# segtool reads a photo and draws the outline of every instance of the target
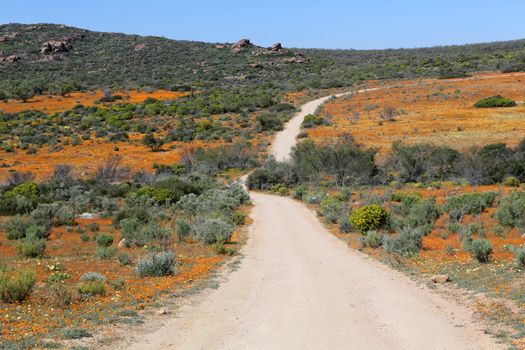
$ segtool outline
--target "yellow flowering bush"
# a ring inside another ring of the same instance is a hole
[[[385,210],[381,207],[377,205],[368,205],[355,210],[351,214],[349,220],[350,224],[354,227],[358,229],[363,233],[365,233],[371,230],[376,230],[385,224],[387,218],[387,214]]]

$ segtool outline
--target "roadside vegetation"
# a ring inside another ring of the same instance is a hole
[[[301,142],[294,148],[290,162],[281,163],[271,159],[250,174],[247,184],[250,188],[269,191],[281,195],[287,195],[304,202],[316,210],[320,218],[333,233],[353,246],[404,271],[430,276],[443,274],[458,286],[495,299],[496,304],[504,300],[517,306],[504,317],[496,317],[480,310],[480,315],[496,323],[493,329],[504,329],[506,341],[518,347],[525,335],[521,320],[524,314],[519,308],[522,299],[523,277],[523,256],[525,221],[525,199],[522,150],[525,140],[516,148],[507,148],[504,144],[488,145],[472,153],[462,153],[449,148],[429,145],[394,145],[385,162],[377,163],[374,159],[374,151],[358,147],[349,136],[321,144],[308,140]]]
[[[233,168],[241,169],[253,166],[257,160],[253,152],[234,144],[219,151],[199,149],[187,152],[184,163],[158,168],[156,172],[130,172],[117,155],[102,161],[95,173],[86,178],[78,178],[73,167],[66,165],[57,166],[54,173],[47,181],[36,182],[30,173],[12,173],[0,192],[1,229],[0,240],[0,315],[2,323],[0,348],[24,348],[54,346],[50,339],[57,341],[91,336],[95,326],[103,324],[142,322],[138,312],[151,304],[160,303],[165,293],[181,293],[196,287],[226,260],[227,256],[235,253],[241,240],[240,229],[247,221],[248,195],[237,183],[225,180],[220,174]]]

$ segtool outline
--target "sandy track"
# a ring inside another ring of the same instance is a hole
[[[167,319],[163,326],[151,333],[132,336],[119,348],[126,349],[339,349],[496,349],[504,348],[483,332],[480,325],[475,323],[469,310],[454,301],[433,293],[424,286],[419,286],[404,275],[351,249],[324,229],[314,214],[302,204],[287,198],[251,192],[254,205],[248,242],[242,251],[244,256],[240,268],[233,272],[223,272],[224,282],[216,289],[203,294],[180,308],[175,318]],[[300,112],[286,124],[285,130],[277,134],[271,151],[278,160],[286,160],[300,130],[300,125],[305,115],[311,113],[329,97],[323,97],[303,105]],[[363,92],[379,88],[358,91]]]
[[[443,300],[424,287],[420,287],[403,275],[348,248],[342,241],[325,231],[313,212],[302,205],[288,198],[256,193],[252,193],[254,222],[250,229],[250,237],[243,251],[244,255],[240,268],[226,276],[227,280],[216,289],[203,296],[196,305],[185,305],[175,318],[170,320],[155,332],[142,337],[132,345],[133,349],[498,349],[492,340],[473,325],[469,313],[451,300]]]

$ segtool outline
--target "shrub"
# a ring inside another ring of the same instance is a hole
[[[368,231],[365,235],[360,237],[360,243],[362,247],[367,247],[376,248],[380,247],[383,243],[383,235],[380,234],[376,231]]]
[[[405,225],[409,228],[413,229],[420,228],[426,233],[430,232],[434,226],[435,222],[439,217],[440,213],[437,207],[433,198],[425,200],[421,200],[414,203],[410,208],[406,209],[408,211],[406,216],[403,221],[403,225]]]
[[[122,220],[120,224],[121,228],[121,236],[136,246],[143,246],[148,243],[153,241],[168,242],[171,240],[171,232],[166,228],[161,226],[154,222],[142,224],[136,219],[131,218]]]
[[[80,328],[67,328],[63,330],[62,331],[62,336],[67,339],[79,339],[88,337],[92,337],[92,334],[87,331],[87,330]]]
[[[87,229],[91,231],[92,232],[98,232],[100,230],[100,226],[99,224],[95,222],[92,222],[86,225]]]
[[[101,274],[97,272],[87,272],[83,274],[80,279],[85,282],[105,282],[106,278]]]
[[[95,254],[96,257],[102,259],[109,259],[115,256],[117,249],[116,247],[110,246],[101,246],[97,247]]]
[[[122,265],[125,266],[131,264],[132,260],[129,254],[123,253],[122,253],[117,256],[117,258],[118,262]]]
[[[70,289],[64,285],[64,283],[59,282],[51,283],[49,290],[50,290],[53,301],[54,304],[60,307],[67,307],[72,303],[73,297]]]
[[[470,193],[449,197],[444,207],[444,211],[449,213],[450,220],[457,221],[461,220],[467,214],[471,215],[480,213],[492,206],[498,194],[497,192],[483,192],[481,193]]]
[[[360,230],[363,234],[369,231],[376,230],[380,228],[384,225],[386,221],[388,216],[385,210],[381,207],[377,205],[370,205],[359,208],[353,211],[350,216],[349,221],[352,226]]]
[[[17,242],[16,247],[17,252],[20,256],[34,258],[39,257],[43,257],[46,245],[46,240],[42,238],[31,237],[27,237]]]
[[[175,270],[174,270],[176,262],[174,254],[171,252],[167,251],[156,254],[151,254],[147,257],[143,259],[137,264],[136,269],[137,274],[142,277],[149,276],[153,276],[157,277],[175,274]]]
[[[10,191],[6,192],[6,196],[10,197],[23,196],[27,198],[34,198],[38,197],[38,186],[33,182],[26,182],[16,186]]]
[[[499,223],[505,226],[516,227],[525,227],[525,192],[518,191],[520,192],[514,192],[505,197],[501,200],[496,212],[495,216]]]
[[[28,270],[24,270],[12,276],[8,276],[5,272],[0,272],[0,300],[7,303],[22,302],[31,294],[34,285],[36,280],[34,271]]]
[[[112,235],[101,234],[96,237],[97,246],[100,247],[108,247],[112,245],[114,240]]]
[[[504,184],[505,186],[512,187],[518,187],[520,186],[520,182],[517,178],[512,176],[509,176],[505,179]]]
[[[105,287],[105,283],[101,281],[89,281],[85,283],[84,283],[79,286],[78,285],[77,291],[81,296],[86,297],[91,297],[100,295],[104,295],[106,291]]]
[[[304,117],[301,127],[306,128],[312,128],[316,126],[323,125],[327,125],[329,124],[323,117],[310,114],[309,114]]]
[[[422,240],[425,233],[421,230],[418,229],[402,228],[396,236],[390,237],[385,237],[383,241],[384,250],[389,253],[397,254],[406,256],[418,253],[422,246]]]
[[[321,201],[319,209],[320,214],[325,217],[326,221],[330,223],[336,223],[344,207],[344,203],[338,197],[332,196],[327,196]]]
[[[467,251],[470,252],[473,257],[481,263],[485,263],[490,261],[493,253],[493,248],[492,244],[489,240],[485,239],[477,239],[479,240],[474,240],[470,242],[467,246]]]
[[[198,218],[193,228],[193,233],[195,237],[205,244],[212,244],[216,242],[221,240],[225,242],[229,240],[234,231],[234,227],[230,224],[222,219],[212,218]]]
[[[525,270],[525,246],[520,246],[522,247],[517,247],[511,250],[515,254],[514,260],[514,264],[516,268],[521,270]]]
[[[479,108],[483,108],[504,107],[512,107],[516,106],[516,102],[508,98],[504,97],[500,95],[496,95],[496,96],[487,97],[480,100],[475,103],[474,107]]]
[[[191,228],[190,224],[186,221],[182,219],[178,219],[175,223],[175,229],[179,242],[186,240],[189,236],[191,232]]]
[[[15,240],[25,238],[27,230],[31,225],[31,221],[27,218],[17,216],[7,220],[3,225],[3,228],[6,233],[6,238],[10,240]]]

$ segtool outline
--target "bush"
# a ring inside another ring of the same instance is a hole
[[[106,278],[101,274],[97,272],[87,272],[83,274],[80,279],[85,282],[105,282]]]
[[[221,219],[213,218],[198,218],[193,228],[193,235],[198,239],[205,244],[212,244],[221,241],[225,242],[229,240],[234,230],[234,226],[227,222]]]
[[[414,203],[409,207],[404,208],[406,214],[405,218],[399,223],[411,229],[421,228],[420,229],[427,233],[433,229],[435,222],[439,217],[440,213],[437,207],[433,198],[430,198],[426,200],[419,200]]]
[[[64,285],[64,283],[58,282],[51,283],[49,290],[51,294],[54,304],[60,307],[68,307],[72,303],[73,297],[70,289]]]
[[[329,125],[329,124],[323,117],[310,114],[309,114],[304,117],[301,127],[306,128],[312,128],[316,126],[323,125]]]
[[[10,197],[23,196],[27,198],[34,198],[38,197],[38,186],[33,182],[26,182],[16,186],[10,191],[6,192],[6,196]]]
[[[178,219],[175,223],[175,229],[179,242],[182,242],[188,238],[191,232],[191,228],[190,224],[186,221],[182,219]]]
[[[490,261],[493,253],[493,248],[492,244],[489,240],[485,239],[472,240],[467,246],[466,250],[471,253],[472,256],[481,263],[485,263]]]
[[[517,247],[512,250],[515,256],[514,259],[514,264],[516,268],[521,270],[525,270],[525,246],[520,246],[522,247]]]
[[[380,234],[376,231],[368,231],[365,235],[360,237],[360,243],[362,247],[367,247],[376,248],[380,247],[383,243],[383,235]]]
[[[110,246],[100,246],[96,248],[95,256],[98,258],[103,259],[109,259],[115,256],[117,249],[116,247]]]
[[[484,98],[475,103],[474,107],[479,108],[483,108],[504,107],[512,107],[516,106],[516,102],[508,98],[504,97],[500,95],[495,95],[497,96],[493,96],[485,98]]]
[[[62,331],[62,336],[66,339],[79,339],[83,338],[92,337],[92,334],[87,331],[87,330],[80,328],[67,328]]]
[[[6,233],[6,238],[10,240],[15,240],[25,238],[27,230],[31,225],[31,221],[27,218],[17,216],[8,219],[3,225],[3,229]]]
[[[424,234],[422,230],[418,229],[402,228],[396,236],[390,237],[385,237],[383,241],[384,250],[388,253],[397,254],[407,256],[415,254],[419,252],[422,246],[422,242]]]
[[[102,295],[105,295],[106,290],[105,287],[105,283],[100,281],[89,281],[78,286],[77,291],[82,297],[90,297]]]
[[[344,208],[344,203],[338,197],[332,196],[327,196],[321,201],[319,209],[319,213],[325,218],[327,222],[332,223],[336,223],[341,214],[341,213]]]
[[[5,272],[0,272],[0,300],[7,303],[23,302],[31,293],[36,280],[34,271],[28,270],[24,270],[12,276],[8,276]]]
[[[17,252],[20,256],[32,258],[43,257],[46,245],[46,240],[42,238],[31,237],[27,237],[17,242],[16,247]]]
[[[143,246],[148,243],[154,241],[165,243],[171,241],[171,232],[166,228],[161,226],[154,222],[142,224],[136,219],[131,218],[122,220],[120,224],[121,228],[121,237],[126,239],[131,244],[138,246]]]
[[[525,227],[525,192],[518,191],[520,192],[514,192],[505,197],[501,200],[496,212],[495,216],[499,223],[505,226],[514,227]]]
[[[108,247],[112,245],[114,240],[112,235],[101,234],[96,237],[97,246],[100,247]]]
[[[131,264],[132,260],[129,254],[123,253],[122,253],[117,256],[117,258],[118,262],[122,265],[125,266]]]
[[[506,178],[504,182],[504,185],[510,187],[518,187],[520,186],[520,182],[516,177],[510,176]]]
[[[175,274],[175,270],[174,270],[176,262],[174,254],[171,252],[167,251],[161,253],[155,254],[151,254],[147,257],[143,259],[137,264],[136,271],[138,275],[142,277],[149,276],[153,276],[157,277]]]
[[[384,225],[386,221],[388,216],[385,210],[381,207],[377,205],[370,205],[359,208],[353,211],[350,216],[349,221],[352,226],[358,229],[364,234],[369,231],[376,230],[380,228]]]
[[[449,197],[444,207],[444,211],[449,213],[450,220],[457,221],[461,220],[466,215],[479,214],[492,206],[498,194],[497,192],[484,192],[480,193],[470,193]]]

